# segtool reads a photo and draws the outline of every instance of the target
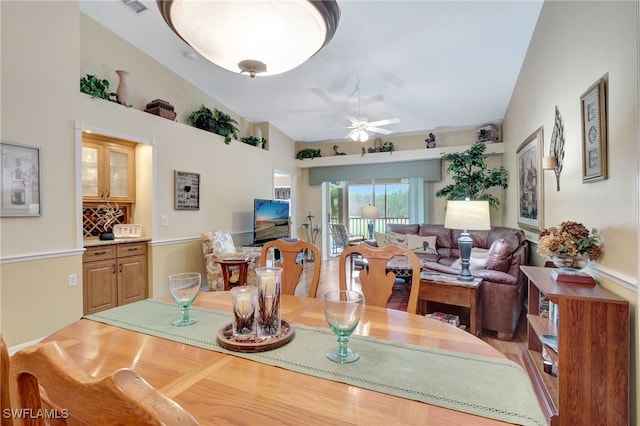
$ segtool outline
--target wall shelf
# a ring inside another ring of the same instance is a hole
[[[440,159],[443,154],[447,153],[462,152],[472,145],[459,146],[440,147],[429,149],[399,150],[391,152],[367,153],[364,155],[358,154],[320,157],[312,159],[295,160],[294,165],[299,168],[308,168],[330,166],[385,163],[405,161],[413,161],[433,159]],[[485,152],[488,154],[504,154],[504,143],[489,143]]]

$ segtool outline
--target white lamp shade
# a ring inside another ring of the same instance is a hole
[[[233,72],[249,71],[238,65],[244,61],[259,65],[253,70],[261,75],[275,75],[292,69],[303,63],[320,50],[332,37],[336,29],[340,13],[339,9],[335,1],[325,2],[313,2],[306,0],[270,0],[240,1],[164,0],[158,2],[162,16],[173,31],[195,50],[210,61],[221,67]]]
[[[368,205],[370,206],[363,206],[361,212],[361,217],[365,219],[375,219],[379,217],[379,210],[377,206],[373,205]]]
[[[557,166],[557,161],[556,157],[551,156],[549,157],[543,157],[543,169],[546,170],[552,170],[556,168]]]
[[[490,221],[489,201],[448,201],[446,211],[444,227],[450,229],[473,230],[488,230],[491,228]]]

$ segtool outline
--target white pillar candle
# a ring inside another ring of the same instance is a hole
[[[264,273],[261,278],[261,286],[263,291],[268,294],[272,294],[275,293],[276,289],[276,275],[273,273]]]
[[[253,308],[252,305],[252,296],[249,292],[245,294],[238,294],[236,302],[236,309],[240,315],[245,316],[251,312]]]

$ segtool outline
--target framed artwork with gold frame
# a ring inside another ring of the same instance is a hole
[[[543,228],[543,201],[542,158],[542,152],[544,141],[542,125],[528,137],[517,149],[518,200],[518,225],[522,228],[537,232],[540,232]]]
[[[607,179],[607,120],[606,97],[606,89],[607,75],[605,75],[588,88],[586,92],[580,98],[581,105],[582,125],[582,155],[583,183],[590,183]]]

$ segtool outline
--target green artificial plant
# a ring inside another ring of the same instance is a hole
[[[112,102],[118,103],[116,93],[110,92],[109,90],[110,82],[106,79],[100,79],[96,76],[87,74],[87,76],[80,79],[80,91],[90,95],[94,98],[98,98],[108,100]]]
[[[497,208],[499,204],[499,199],[487,191],[492,188],[499,187],[506,189],[508,185],[508,171],[502,166],[497,168],[489,169],[485,161],[486,143],[476,143],[468,149],[460,153],[447,153],[442,155],[442,159],[446,160],[449,164],[446,170],[446,174],[452,174],[454,183],[447,185],[435,193],[436,197],[442,197],[448,200],[463,200],[467,198],[474,200],[486,200],[492,208]]]
[[[264,149],[266,145],[267,141],[265,138],[260,138],[253,136],[250,136],[246,137],[242,137],[241,142],[254,146],[260,146]]]
[[[308,159],[312,159],[317,157],[321,157],[321,151],[322,150],[318,149],[305,148],[298,152],[296,156],[297,160]]]
[[[226,144],[230,144],[232,137],[237,140],[239,139],[237,126],[238,122],[229,115],[215,108],[212,110],[203,105],[197,110],[192,112],[188,117],[189,123],[194,127],[223,136]]]

